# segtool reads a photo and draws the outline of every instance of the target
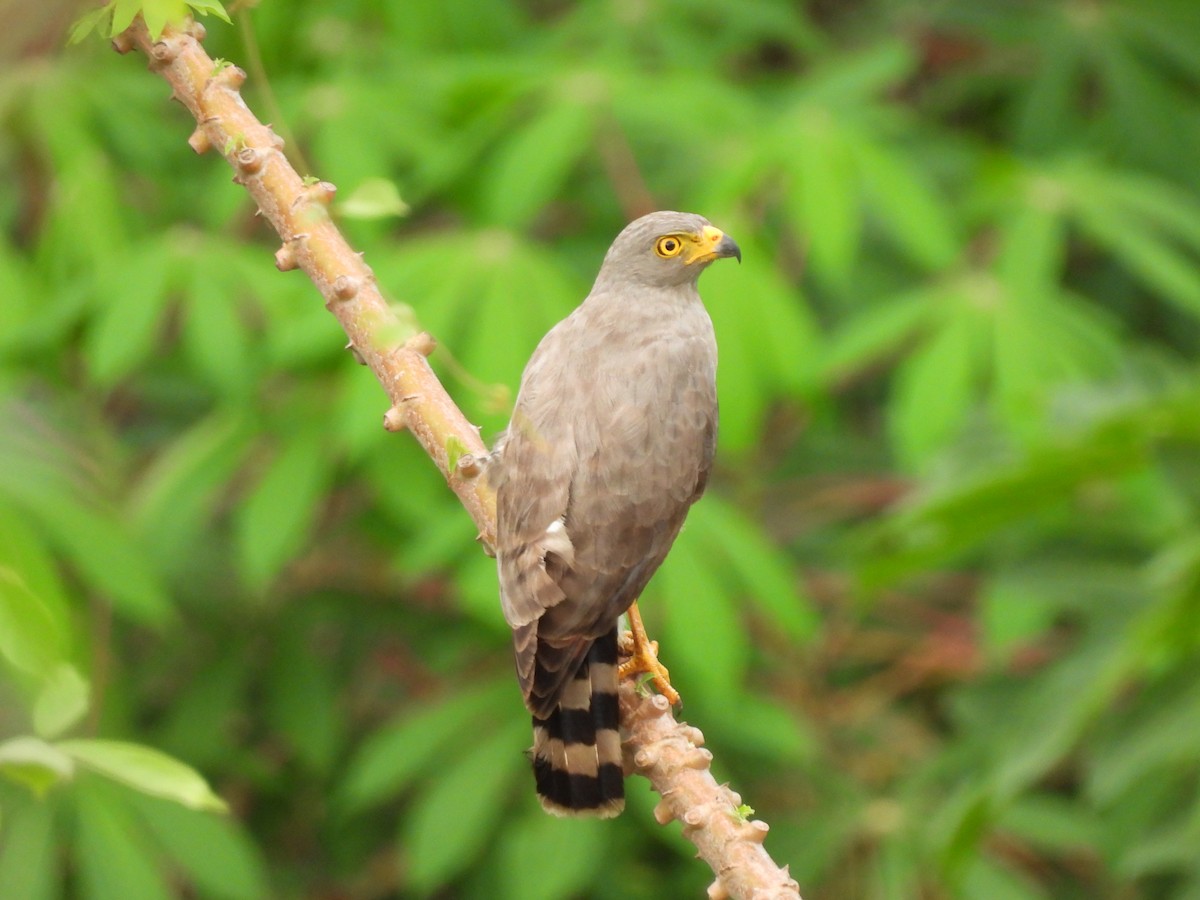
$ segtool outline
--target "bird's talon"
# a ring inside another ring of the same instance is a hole
[[[670,683],[669,671],[658,659],[658,642],[649,640],[635,603],[628,612],[631,629],[629,646],[630,658],[619,665],[619,676],[626,677],[641,675],[645,676],[638,680],[638,687],[643,689],[647,682],[652,683],[658,692],[666,697],[671,705],[679,705],[681,697]]]

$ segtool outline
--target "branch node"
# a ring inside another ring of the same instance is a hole
[[[685,831],[691,829],[695,829],[700,827],[708,820],[711,815],[711,803],[705,803],[689,808],[683,815],[681,819]]]
[[[207,33],[204,25],[193,18],[188,20],[182,31],[198,42],[202,42],[205,38]]]
[[[481,460],[473,454],[467,453],[459,457],[456,464],[456,469],[460,477],[469,479],[477,477],[483,470],[483,466]]]
[[[281,150],[285,147],[285,140],[273,130],[272,126],[268,125],[267,126],[270,142],[274,149]]]
[[[198,126],[192,133],[188,139],[188,143],[195,153],[202,154],[208,151],[212,146],[211,142],[206,132],[203,128]]]
[[[356,277],[344,274],[341,274],[336,277],[333,283],[333,293],[337,300],[346,301],[353,299],[359,292],[361,288],[361,281]]]
[[[153,44],[150,51],[150,57],[152,62],[158,65],[166,65],[174,61],[178,56],[181,49],[177,38],[162,39]]]
[[[239,90],[245,83],[247,76],[246,71],[235,65],[225,65],[218,69],[213,76],[213,80],[218,84],[234,91]]]
[[[692,744],[697,747],[701,747],[705,742],[705,738],[703,732],[697,727],[685,724],[681,724],[681,735]]]
[[[689,768],[698,769],[707,769],[710,765],[714,755],[706,749],[695,747],[691,747],[686,753],[684,760],[684,764]]]
[[[398,432],[404,430],[406,426],[405,417],[403,411],[398,407],[391,407],[384,415],[383,422],[384,428],[390,432]]]
[[[113,37],[111,43],[114,50],[118,53],[123,55],[134,49],[136,45],[133,39],[131,32],[127,30]]]
[[[763,843],[769,830],[769,825],[761,820],[755,820],[744,823],[739,830],[743,839],[753,843]]]
[[[410,337],[404,344],[405,348],[416,352],[427,357],[436,349],[437,343],[435,338],[427,332],[422,331]]]
[[[298,263],[292,244],[289,242],[281,245],[274,255],[276,268],[281,272],[293,270],[297,267]]]
[[[709,900],[728,900],[729,894],[722,881],[718,877],[708,888],[706,893]]]
[[[659,752],[651,745],[640,749],[635,753],[633,758],[635,767],[640,770],[645,770],[655,765],[659,759]]]
[[[646,718],[659,718],[669,714],[671,708],[671,704],[665,696],[660,694],[655,694],[648,698],[646,702],[639,707],[640,714]]]
[[[264,156],[263,152],[254,147],[246,146],[238,150],[234,156],[234,161],[241,173],[246,174],[252,174],[261,170],[264,162]]]
[[[305,188],[302,197],[310,203],[317,203],[328,206],[331,203],[336,193],[337,189],[335,185],[327,181],[319,181]]]
[[[653,815],[656,821],[659,825],[664,826],[674,820],[675,816],[666,800],[661,800],[654,806]]]

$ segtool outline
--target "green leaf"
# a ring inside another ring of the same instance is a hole
[[[1005,724],[994,732],[994,746],[1000,762],[989,773],[999,796],[1007,798],[1026,788],[1044,775],[1068,753],[1080,738],[1092,717],[1110,701],[1129,665],[1122,642],[1104,637],[1090,642],[1014,696]]]
[[[1073,171],[1074,179],[1071,187],[1093,201],[1098,193],[1115,206],[1142,220],[1153,230],[1193,249],[1200,249],[1200,205],[1193,194],[1179,191],[1174,183],[1137,172],[1096,172],[1102,183],[1097,184]]]
[[[717,379],[721,400],[720,455],[758,452],[765,417],[779,398],[787,398],[814,385],[819,342],[815,323],[804,301],[774,267],[771,248],[755,241],[752,225],[737,223],[728,227],[736,236],[744,227],[751,237],[741,240],[745,256],[744,266],[724,263],[706,272],[700,289],[712,317],[720,351]],[[746,315],[745,299],[753,296],[755,315]]]
[[[661,621],[661,659],[672,670],[674,686],[686,696],[690,690],[700,694],[706,704],[730,703],[740,694],[750,655],[749,639],[728,586],[721,577],[723,561],[713,559],[707,548],[684,532],[647,589],[648,602],[641,607],[651,622]]]
[[[40,797],[52,787],[73,777],[75,768],[71,758],[55,746],[35,737],[22,736],[12,738],[0,744],[0,773],[10,780],[23,784]]]
[[[29,516],[22,511],[0,501],[0,573],[14,574],[26,586],[21,590],[26,590],[35,597],[52,621],[52,629],[60,635],[63,647],[69,641],[70,627],[70,604],[63,584],[59,565],[52,555],[43,535],[37,533]],[[8,576],[0,574],[0,595],[4,591]],[[8,465],[12,458],[4,458],[0,466]],[[8,456],[0,449],[0,456]],[[4,486],[0,484],[0,492],[4,492]]]
[[[338,712],[338,697],[332,679],[332,666],[313,649],[311,636],[297,630],[277,638],[267,674],[267,712],[271,725],[283,736],[296,758],[311,770],[321,774],[329,773],[342,740],[342,719]]]
[[[250,900],[271,896],[261,852],[237,823],[230,818],[198,811],[142,795],[132,795],[129,800],[152,837],[172,862],[179,866],[203,895],[238,900]]]
[[[250,392],[254,380],[248,329],[238,305],[246,302],[237,285],[215,277],[208,260],[199,258],[194,261],[186,289],[186,317],[182,334],[184,350],[195,366],[218,389],[232,396],[244,396]],[[213,247],[210,252],[219,252],[219,248]]]
[[[182,0],[142,0],[142,14],[150,36],[152,40],[159,40],[167,24],[179,25],[187,18],[189,5]]]
[[[240,642],[232,641],[226,644],[227,652],[217,656],[204,668],[204,677],[185,680],[173,696],[161,727],[154,732],[154,744],[169,752],[184,755],[201,769],[216,769],[229,765],[231,748],[235,743],[242,712],[252,705],[249,688],[250,676],[249,667],[257,662],[252,653],[246,653]]]
[[[719,561],[729,590],[747,592],[750,599],[768,619],[771,627],[779,629],[790,639],[800,641],[811,639],[818,629],[819,619],[807,598],[802,595],[798,577],[792,570],[789,560],[772,545],[768,536],[730,506],[711,495],[691,511],[688,520],[689,541],[693,536],[704,548],[703,554],[709,561]]]
[[[406,216],[410,207],[403,201],[396,185],[393,181],[382,178],[368,178],[363,181],[343,200],[338,203],[336,209],[341,216],[350,219],[371,220]]]
[[[953,226],[950,212],[942,198],[924,180],[922,171],[890,149],[863,136],[848,142],[858,166],[867,197],[895,242],[915,261],[930,271],[940,271],[952,263],[958,254],[960,242]]]
[[[34,703],[33,716],[35,730],[42,738],[53,738],[68,730],[80,720],[88,709],[90,698],[90,684],[82,676],[75,667],[61,662],[50,673],[42,685]]]
[[[8,567],[0,567],[0,655],[14,668],[41,678],[48,677],[55,666],[62,658],[64,651],[64,637],[60,632],[54,617],[41,599],[33,594],[19,575]]]
[[[390,800],[420,777],[436,768],[435,763],[452,751],[454,746],[476,734],[475,724],[504,703],[515,702],[518,698],[513,686],[506,682],[490,681],[480,688],[457,690],[437,702],[418,707],[414,712],[401,716],[369,736],[347,766],[344,780],[338,791],[338,805],[347,812],[355,812]]]
[[[227,809],[224,801],[212,792],[204,778],[189,766],[155,749],[132,743],[98,739],[75,739],[57,742],[55,746],[82,766],[142,792],[174,801],[190,808],[223,812]]]
[[[475,403],[482,413],[490,414],[495,427],[501,427],[511,411],[511,396],[507,390],[497,392],[496,385],[515,385],[526,362],[541,338],[581,295],[572,296],[570,284],[547,255],[507,232],[489,231],[477,236],[477,255],[484,267],[474,273],[472,279],[479,284],[464,283],[455,288],[469,294],[451,301],[460,305],[462,335],[449,347],[469,376],[462,379],[466,387],[479,396]],[[524,314],[514,315],[513,297],[527,298]]]
[[[1103,196],[1086,198],[1080,210],[1080,225],[1150,286],[1168,300],[1193,315],[1200,315],[1200,275],[1194,261],[1148,227],[1132,227],[1128,212],[1107,202]]]
[[[57,544],[94,587],[108,596],[119,611],[143,623],[160,625],[169,619],[173,611],[160,578],[150,561],[111,512],[106,514],[80,504],[72,496],[49,497],[36,511]]]
[[[0,830],[0,897],[15,898],[22,900],[53,900],[65,896],[62,891],[62,866],[53,829],[53,805],[41,800],[6,804],[4,808],[5,817]]]
[[[217,0],[187,0],[187,4],[193,12],[203,16],[211,14],[224,21],[231,24],[231,19],[221,3]]]
[[[141,12],[146,0],[113,0],[113,9],[112,32],[111,37],[126,30],[132,23],[135,17]]]
[[[870,307],[851,317],[823,346],[822,369],[828,380],[837,381],[878,364],[881,357],[898,352],[904,345],[928,325],[938,299],[937,295],[921,290],[885,299],[879,305]]]
[[[499,727],[474,731],[472,741],[461,755],[442,757],[439,767],[427,776],[425,789],[415,798],[410,812],[402,827],[403,852],[410,883],[414,890],[426,893],[446,884],[473,864],[482,848],[494,838],[510,790],[519,777],[529,771],[520,751],[529,742],[529,725],[523,717]],[[534,802],[532,781],[529,777],[529,803]]]
[[[255,431],[241,415],[224,411],[202,418],[158,445],[158,452],[142,469],[132,492],[130,507],[134,535],[146,554],[168,573],[187,571],[190,552],[210,530],[235,474],[249,452]]]
[[[1052,625],[1060,610],[1057,604],[1049,601],[1043,594],[1041,578],[1023,578],[1018,575],[1014,577],[1002,577],[994,579],[985,586],[981,600],[981,613],[984,641],[989,650],[1002,658],[1015,648],[1041,635]]]
[[[94,31],[105,37],[112,36],[111,20],[114,3],[108,3],[81,15],[72,25],[69,34],[68,43],[72,45],[80,43]]]
[[[1010,868],[983,856],[973,858],[965,874],[959,896],[964,900],[1049,900],[1050,895],[1045,892],[1030,878],[1014,868]]]
[[[75,851],[82,895],[87,900],[169,900],[172,895],[144,832],[120,797],[95,785],[81,786],[75,795],[77,819]]]
[[[100,308],[85,341],[85,354],[92,376],[100,385],[109,387],[140,365],[154,352],[159,336],[159,325],[166,307],[169,248],[162,242],[152,242],[135,255],[107,261],[101,284]]]
[[[975,361],[975,345],[972,322],[965,312],[952,315],[926,343],[907,360],[898,371],[889,424],[901,457],[911,466],[918,467],[951,440],[966,421],[974,391]]]
[[[892,579],[949,563],[970,548],[975,548],[995,538],[997,532],[1057,511],[1084,483],[1108,481],[1143,466],[1145,450],[1135,432],[1122,419],[1071,440],[1043,446],[1016,464],[987,466],[971,475],[963,475],[939,489],[931,487],[881,522],[861,573],[866,583],[876,588]]]
[[[1099,816],[1094,812],[1083,808],[1073,800],[1047,794],[1032,794],[1020,798],[1002,812],[996,823],[998,829],[1011,833],[1033,846],[1064,853],[1089,850],[1102,844],[1103,826]]]
[[[843,135],[833,113],[822,107],[802,109],[795,133],[788,138],[794,160],[792,200],[793,213],[803,230],[803,236],[810,249],[815,272],[837,285],[844,285],[850,276],[859,247],[862,219],[852,166]]]
[[[404,438],[397,442],[380,424],[381,413],[386,405],[379,384],[366,370],[356,366],[344,368],[338,380],[335,423],[332,428],[336,442],[335,450],[349,462],[361,462],[369,453],[383,448],[394,449],[399,443],[408,443]],[[406,478],[406,488],[410,479]]]
[[[1079,44],[1064,37],[1062,28],[1046,28],[1036,37],[1039,50],[1038,76],[1030,81],[1020,100],[1015,126],[1017,150],[1027,152],[1044,153],[1070,139],[1072,133],[1079,125],[1075,104],[1082,78],[1086,78]]]
[[[607,846],[611,832],[606,823],[595,819],[561,819],[552,817],[536,810],[508,824],[502,835],[500,853],[501,867],[499,884],[500,896],[514,900],[564,900],[584,894],[598,872],[605,867]],[[536,878],[529,877],[532,872],[538,873]]]
[[[561,194],[565,183],[581,157],[590,146],[597,117],[591,105],[579,98],[553,97],[549,105],[528,124],[521,128],[504,144],[496,155],[485,190],[485,207],[491,221],[515,227],[525,226],[550,201]]]
[[[1051,174],[1035,173],[1028,175],[1023,186],[1026,201],[1013,213],[1002,221],[999,235],[1000,247],[996,265],[997,275],[1014,297],[1033,302],[1058,294],[1066,250],[1066,231],[1063,220],[1063,207],[1067,204],[1068,188]]]
[[[1195,729],[1180,727],[1180,723],[1195,721],[1200,714],[1200,684],[1192,684],[1188,689],[1178,692],[1175,696],[1159,697],[1157,707],[1142,710],[1137,717],[1128,722],[1129,726],[1112,739],[1089,746],[1095,761],[1090,768],[1088,792],[1098,803],[1107,805],[1138,784],[1162,777],[1176,767],[1187,767],[1200,756],[1200,733]]]
[[[323,435],[315,428],[290,437],[287,443],[271,463],[254,489],[239,508],[236,520],[239,556],[244,576],[252,589],[261,590],[302,547],[309,536],[323,493],[331,475],[331,461],[327,456]]]
[[[835,110],[862,109],[867,99],[884,93],[902,84],[912,76],[919,62],[915,47],[911,43],[896,36],[887,36],[865,49],[852,52],[831,54],[817,71],[813,72],[804,85],[804,95],[807,100],[822,103]]]
[[[467,448],[463,441],[455,435],[447,437],[446,444],[447,463],[450,470],[454,471],[460,458],[467,452]]]
[[[815,729],[804,721],[799,713],[785,708],[779,703],[752,693],[744,693],[735,705],[723,705],[705,706],[705,728],[719,729],[726,745],[737,749],[751,757],[773,765],[788,763],[809,763],[819,757],[820,747]]]

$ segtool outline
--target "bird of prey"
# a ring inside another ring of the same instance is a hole
[[[512,630],[519,683],[534,723],[533,769],[541,806],[554,815],[612,817],[624,807],[623,766],[619,735],[617,621],[635,601],[668,552],[690,508],[704,490],[713,459],[717,430],[716,345],[712,324],[697,291],[697,277],[715,259],[741,256],[737,243],[699,215],[661,210],[633,221],[614,239],[587,299],[540,341],[523,374],[512,419],[492,454],[487,471],[497,497],[496,549],[502,609]],[[643,660],[634,671],[654,670],[656,662],[634,606],[629,617]]]

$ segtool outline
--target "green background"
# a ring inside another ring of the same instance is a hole
[[[722,419],[717,473],[642,607],[686,703],[680,715],[705,730],[718,781],[728,781],[772,828],[766,845],[812,899],[1200,898],[1200,51],[1200,5],[1191,0],[883,2],[665,1],[265,2],[226,25],[209,16],[207,51],[250,70],[246,102],[286,137],[296,168],[339,185],[339,219],[386,291],[440,341],[433,365],[489,443],[505,422],[520,370],[540,335],[584,296],[608,243],[629,218],[655,207],[699,211],[739,240],[746,262],[713,266],[700,284],[719,336]],[[411,438],[381,429],[386,400],[303,275],[275,271],[275,240],[219,157],[187,148],[193,124],[138,53],[119,58],[97,38],[63,48],[75,6],[12,4],[3,14],[0,119],[0,897],[700,898],[712,877],[674,826],[655,826],[647,783],[631,778],[629,810],[617,822],[559,822],[538,811],[523,751],[529,742],[490,562],[479,550],[470,521]],[[64,736],[125,741],[168,754],[202,772],[232,814],[208,813],[167,757],[153,754],[106,769]],[[408,214],[383,217],[378,178],[395,182]]]

